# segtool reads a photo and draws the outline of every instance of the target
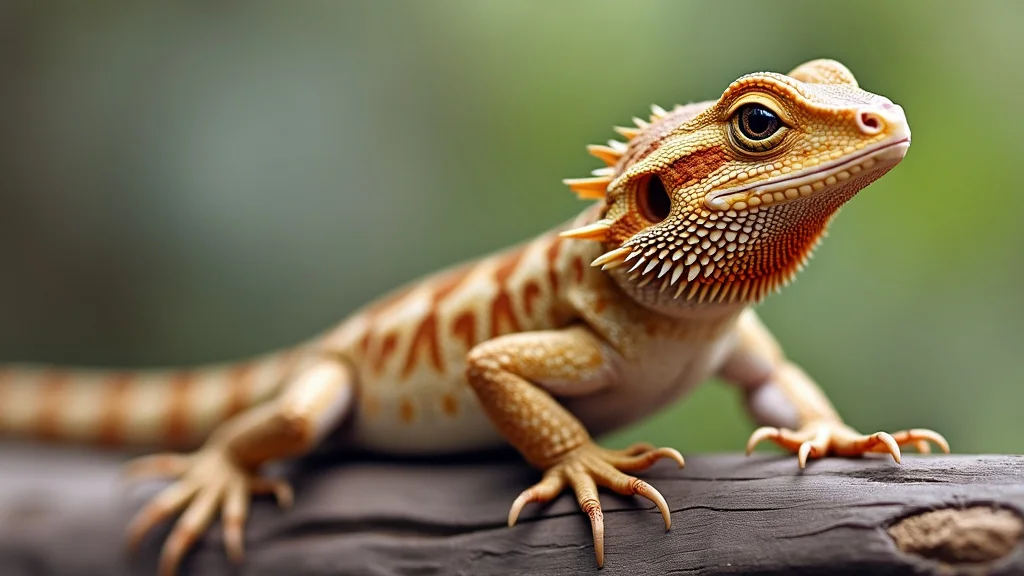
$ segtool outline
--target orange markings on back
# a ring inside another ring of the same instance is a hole
[[[411,401],[407,398],[403,398],[399,405],[399,417],[403,423],[410,424],[415,418],[415,409]]]
[[[470,349],[477,344],[476,333],[476,315],[471,311],[466,311],[457,316],[454,321],[452,327],[452,333],[464,343],[466,350]]]
[[[124,424],[127,416],[128,402],[128,395],[136,378],[135,374],[127,372],[113,374],[109,380],[100,383],[103,398],[98,426],[97,440],[101,446],[117,446],[123,442]]]
[[[67,400],[63,397],[71,374],[61,370],[54,369],[44,373],[40,382],[40,402],[37,414],[37,430],[40,438],[50,440],[55,439],[60,435],[61,417],[61,408]]]
[[[369,350],[373,334],[372,329],[367,329],[362,337],[359,341],[358,346],[358,351],[361,358],[366,358]]]
[[[557,269],[557,261],[563,239],[556,236],[550,240],[549,248],[545,252],[548,271],[548,280],[551,288],[552,294],[557,294],[559,287],[559,279]]]
[[[431,296],[431,303],[430,310],[416,328],[412,337],[401,373],[402,378],[407,377],[414,371],[419,359],[421,349],[426,348],[430,365],[438,372],[443,372],[444,368],[439,341],[437,308],[468,276],[472,270],[471,266],[465,265],[451,271],[439,278]]]
[[[442,410],[448,417],[454,417],[458,414],[459,408],[459,403],[457,398],[452,392],[445,392],[442,397]]]
[[[382,373],[388,360],[395,350],[397,345],[397,335],[394,333],[388,333],[385,337],[381,344],[373,366],[375,372],[378,374]]]
[[[503,291],[497,295],[492,303],[491,312],[491,338],[519,331],[520,327],[513,308],[511,298],[507,292]]]
[[[516,332],[520,330],[520,324],[515,312],[508,285],[508,280],[517,267],[524,253],[524,249],[518,249],[504,256],[494,272],[494,279],[500,289],[491,304],[491,316],[490,320],[491,326],[490,336],[493,338],[505,334]]]
[[[443,372],[443,368],[437,332],[437,318],[435,313],[431,312],[418,326],[411,342],[402,372],[402,377],[408,377],[413,371],[417,362],[420,348],[427,347],[427,355],[433,368],[439,372]]]
[[[167,443],[171,446],[187,446],[191,437],[189,426],[189,399],[195,376],[192,372],[184,371],[170,376],[171,380],[169,387],[170,396],[167,414],[166,431]]]
[[[536,282],[531,280],[526,283],[523,288],[523,304],[525,313],[529,317],[533,316],[535,302],[540,295],[540,287]]]

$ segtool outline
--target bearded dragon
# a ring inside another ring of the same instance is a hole
[[[787,283],[802,269],[841,205],[903,160],[911,135],[902,107],[860,88],[852,73],[839,62],[815,59],[788,73],[754,73],[735,79],[717,100],[654,110],[650,118],[617,130],[626,140],[588,147],[605,165],[589,177],[564,181],[583,199],[596,200],[573,221],[515,247],[423,279],[357,311],[334,328],[293,349],[244,362],[191,370],[130,373],[11,366],[0,372],[0,432],[115,445],[136,444],[198,450],[147,455],[128,464],[130,477],[172,477],[174,481],[144,506],[126,530],[133,546],[155,525],[181,513],[163,547],[158,571],[174,574],[188,550],[219,514],[230,558],[243,557],[243,530],[252,494],[271,493],[284,505],[293,499],[288,483],[262,475],[263,464],[309,453],[334,429],[351,447],[391,454],[448,454],[510,443],[543,476],[513,501],[507,520],[511,527],[526,504],[548,501],[570,488],[590,520],[597,566],[604,564],[604,527],[597,487],[653,500],[670,529],[670,511],[658,489],[633,475],[663,458],[685,464],[678,450],[641,443],[620,451],[597,446],[591,437],[630,424],[670,404],[703,381],[716,376],[744,389],[747,409],[761,426],[750,436],[747,452],[766,439],[795,452],[801,469],[810,458],[884,452],[900,462],[902,444],[926,451],[930,440],[948,452],[947,442],[936,432],[920,429],[864,435],[847,426],[814,381],[787,357],[751,307]]]

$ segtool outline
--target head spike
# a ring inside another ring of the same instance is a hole
[[[590,265],[595,267],[600,266],[603,268],[613,268],[622,264],[625,263],[627,256],[632,252],[632,248],[623,246],[605,253],[594,260]]]
[[[606,241],[609,229],[614,222],[608,219],[601,219],[591,224],[576,228],[564,231],[559,234],[561,238],[570,238],[584,240]]]
[[[654,122],[663,118],[669,113],[657,104],[651,104],[651,122]]]
[[[609,166],[613,166],[617,164],[622,155],[620,152],[607,146],[599,145],[590,145],[586,147],[590,154],[602,160]]]
[[[641,133],[641,129],[639,128],[623,127],[619,126],[615,126],[613,129],[628,140],[631,140]]]
[[[638,117],[633,117],[632,120],[637,127],[642,130],[647,128],[650,124],[650,123]]]
[[[601,199],[605,198],[607,187],[613,179],[610,177],[595,177],[591,178],[563,179],[563,183],[570,187],[580,198],[589,199]]]
[[[615,171],[614,167],[603,167],[596,169],[592,170],[591,173],[593,176],[610,177],[615,177]]]
[[[628,149],[628,144],[615,140],[608,140],[607,143],[609,147],[616,151],[621,155],[625,153]]]

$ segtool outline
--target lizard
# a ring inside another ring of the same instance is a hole
[[[331,433],[342,433],[344,445],[395,455],[449,454],[510,444],[541,476],[512,502],[507,521],[512,527],[526,504],[550,501],[569,489],[589,518],[597,567],[604,564],[604,525],[598,487],[652,500],[671,529],[670,509],[656,487],[633,475],[663,458],[685,465],[678,450],[640,442],[622,450],[601,447],[592,438],[637,421],[677,400],[713,376],[737,386],[757,427],[748,440],[747,454],[766,439],[796,453],[800,469],[812,458],[887,453],[898,463],[903,445],[927,452],[931,441],[948,453],[948,442],[934,430],[918,429],[862,434],[846,424],[815,381],[786,355],[753,307],[791,281],[807,262],[840,207],[903,160],[911,141],[904,108],[861,88],[849,68],[832,59],[808,60],[787,74],[764,72],[739,76],[717,99],[661,109],[616,130],[624,139],[587,147],[606,166],[564,183],[588,204],[574,219],[515,246],[448,269],[402,287],[354,312],[333,327],[295,347],[237,363],[163,371],[76,370],[15,364],[0,369],[0,432],[46,439],[154,447],[169,450],[135,458],[125,468],[128,478],[169,478],[172,482],[141,508],[125,532],[132,548],[155,526],[178,516],[162,548],[157,570],[164,576],[176,574],[185,555],[219,515],[222,519],[226,552],[233,561],[243,560],[245,526],[252,494],[273,494],[284,507],[294,499],[289,483],[265,474],[265,464],[309,454]]]

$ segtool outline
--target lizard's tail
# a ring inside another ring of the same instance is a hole
[[[173,448],[188,448],[200,444],[220,422],[241,411],[274,396],[291,367],[303,356],[303,347],[237,363],[176,370],[119,371],[28,366],[0,366],[0,435],[36,439],[114,446],[157,446]]]

